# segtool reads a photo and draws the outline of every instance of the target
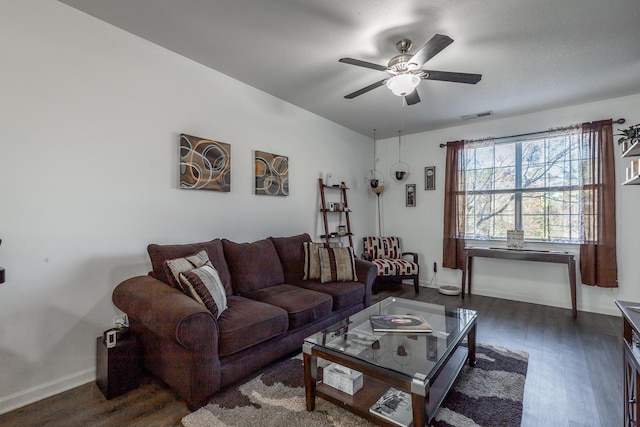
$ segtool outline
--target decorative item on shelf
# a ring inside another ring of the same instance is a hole
[[[415,207],[416,205],[416,184],[407,184],[406,187],[406,206],[409,207]]]
[[[524,237],[524,230],[507,230],[507,249],[523,249],[524,243],[523,237]]]
[[[637,140],[640,139],[640,124],[636,124],[626,129],[618,129],[618,131],[622,133],[616,134],[614,136],[622,136],[618,140],[618,144],[623,146],[623,151],[626,151],[633,142],[633,140]],[[627,145],[625,148],[625,143]]]
[[[410,173],[410,169],[409,165],[405,162],[401,162],[401,132],[399,129],[398,134],[398,162],[394,163],[391,167],[390,173],[392,178],[398,181],[404,181],[409,177]]]
[[[339,225],[337,228],[337,234],[338,236],[342,236],[346,235],[347,232],[346,225]]]
[[[130,331],[128,327],[121,325],[117,326],[108,330],[103,333],[103,338],[104,342],[108,348],[112,348],[116,346],[120,341],[129,337]]]
[[[436,178],[435,173],[435,166],[428,166],[430,167],[425,167],[425,190],[435,190],[435,182]]]

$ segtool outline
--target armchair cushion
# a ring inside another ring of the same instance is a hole
[[[397,259],[402,257],[402,251],[399,237],[364,237],[364,252],[372,259]]]

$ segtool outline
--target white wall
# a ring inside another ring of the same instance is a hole
[[[0,48],[3,64],[0,68],[0,162],[0,265],[6,268],[7,281],[0,287],[0,413],[95,379],[95,338],[110,326],[116,311],[110,300],[113,288],[124,279],[145,273],[151,268],[145,251],[148,243],[185,243],[220,237],[241,241],[308,232],[317,240],[320,233],[317,178],[327,170],[343,174],[351,183],[349,196],[354,232],[361,236],[373,231],[373,219],[368,210],[371,200],[362,179],[370,164],[371,140],[61,4],[45,0],[0,0]],[[230,193],[178,190],[178,135],[183,132],[232,144],[232,189]],[[290,197],[254,196],[253,191],[253,150],[261,150],[290,156]]]
[[[441,269],[443,224],[443,194],[446,149],[438,145],[453,140],[503,136],[538,131],[571,124],[610,118],[624,118],[628,121],[623,125],[614,125],[614,129],[623,128],[640,122],[640,94],[509,118],[472,122],[456,127],[402,137],[402,160],[410,164],[413,173],[406,182],[400,183],[390,179],[389,169],[398,159],[398,139],[394,138],[378,141],[379,170],[385,172],[385,192],[383,196],[384,235],[401,235],[405,249],[420,252],[422,286],[441,284],[461,284],[461,270]],[[498,260],[479,258],[474,261],[473,293],[566,308],[571,307],[566,265]],[[618,186],[616,190],[619,289],[605,289],[578,284],[577,292],[577,310],[620,315],[614,304],[615,299],[640,301],[640,266],[637,249],[640,238],[640,229],[637,225],[637,217],[640,210],[640,186]],[[424,166],[436,166],[436,191],[424,191]],[[417,183],[417,207],[405,207],[405,187],[406,183]],[[623,182],[629,161],[618,157],[616,173],[618,182]],[[574,245],[554,245],[554,249],[567,250],[579,254],[579,248]],[[439,271],[434,279],[433,262],[438,262]],[[616,153],[621,155],[621,148],[616,144]]]

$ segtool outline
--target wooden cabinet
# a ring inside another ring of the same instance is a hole
[[[324,233],[320,237],[329,243],[331,239],[339,239],[347,237],[349,240],[349,246],[353,247],[353,234],[351,230],[350,215],[351,211],[348,204],[347,193],[348,188],[343,181],[339,185],[333,186],[329,186],[325,185],[323,179],[319,178],[319,191],[321,204],[320,211],[322,215],[324,228]]]
[[[624,391],[624,426],[629,427],[636,427],[637,423],[640,406],[638,401],[640,380],[640,310],[640,303],[635,303],[623,301],[616,301],[616,304],[622,313],[623,321],[623,338],[622,343],[623,347]]]
[[[133,336],[129,337],[118,342],[116,346],[108,348],[105,343],[103,337],[97,337],[96,370],[96,384],[107,400],[125,393],[138,387],[140,375],[139,360],[139,347],[137,339]]]

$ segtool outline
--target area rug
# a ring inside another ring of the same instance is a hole
[[[308,413],[305,404],[303,366],[302,356],[299,355],[274,365],[256,377],[214,396],[208,405],[182,418],[182,424],[187,427],[275,427],[296,426],[315,427],[336,426],[345,427],[374,425],[345,410],[320,398],[316,399],[316,409]],[[521,424],[523,395],[528,362],[528,353],[491,345],[481,344],[476,347],[476,366],[472,368],[466,365],[431,424],[436,427],[517,426]]]

